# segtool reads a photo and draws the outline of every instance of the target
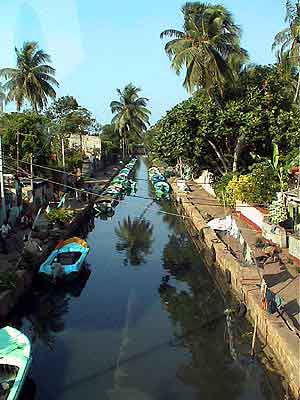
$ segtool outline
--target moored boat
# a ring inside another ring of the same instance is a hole
[[[14,400],[18,398],[27,375],[32,360],[31,349],[31,344],[28,338],[22,333],[13,327],[7,326],[0,330],[0,400]]]
[[[45,262],[41,265],[39,271],[39,275],[51,280],[71,280],[77,277],[83,267],[84,262],[88,254],[89,250],[88,245],[86,241],[77,237],[74,237],[67,240],[59,242],[55,249],[49,256]]]

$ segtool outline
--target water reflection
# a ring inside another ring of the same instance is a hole
[[[255,399],[274,398],[269,388],[264,385],[264,375],[262,369],[248,357],[250,346],[245,343],[235,343],[240,358],[235,362],[231,357],[228,340],[225,340],[225,325],[224,306],[217,288],[213,286],[209,275],[201,272],[201,265],[198,260],[199,256],[195,251],[189,237],[178,226],[173,234],[169,235],[169,239],[164,248],[162,260],[166,273],[162,278],[158,291],[163,305],[169,315],[173,327],[174,345],[182,347],[190,352],[190,361],[179,366],[177,370],[177,378],[184,384],[193,387],[197,394],[195,398],[200,399]],[[235,321],[233,328],[236,332],[234,339],[236,341],[239,336],[237,332],[239,322]],[[245,344],[247,349],[245,353],[241,354],[241,347],[245,348]]]
[[[129,262],[133,266],[137,266],[146,262],[146,257],[151,254],[152,247],[153,241],[153,225],[148,221],[144,219],[138,218],[131,219],[129,215],[128,217],[124,219],[122,223],[118,222],[118,227],[116,227],[115,232],[119,239],[119,240],[116,244],[116,251],[124,253],[124,265],[128,265]]]
[[[26,314],[26,318],[30,324],[29,329],[31,336],[33,342],[39,340],[51,348],[53,348],[55,341],[55,333],[63,331],[65,326],[64,319],[64,315],[69,311],[69,299],[63,291],[52,291],[42,295],[37,295],[32,303],[32,308],[29,313]]]

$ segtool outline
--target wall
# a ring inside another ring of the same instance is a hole
[[[263,222],[266,215],[267,215],[267,211],[251,206],[245,203],[237,202],[236,205],[236,211],[237,211],[248,220],[257,227],[258,227],[261,231],[263,227]]]
[[[300,237],[298,237],[294,235],[290,235],[289,238],[289,254],[294,257],[298,259],[300,262]]]
[[[203,188],[205,190],[214,197],[216,197],[214,190],[212,186],[213,176],[213,174],[207,170],[204,170],[198,178],[194,179],[194,182],[201,185]]]
[[[270,223],[266,221],[263,221],[262,228],[262,234],[265,239],[269,240],[278,245],[282,248],[286,248],[287,246],[287,235],[285,229],[277,225],[275,226]]]
[[[80,135],[72,134],[71,133],[69,140],[69,145],[70,147],[79,146],[81,145],[81,139],[82,141],[82,147],[84,151],[87,155],[89,155],[93,154],[93,151],[96,150],[100,151],[101,149],[101,141],[100,136],[82,135],[80,139]]]
[[[172,184],[174,195],[177,200],[180,204],[180,208],[184,214],[190,217],[189,220],[198,234],[199,239],[195,242],[198,243],[209,270],[216,279],[219,286],[231,291],[242,301],[247,305],[247,315],[252,323],[257,320],[258,331],[261,341],[265,344],[264,351],[270,353],[287,382],[293,397],[299,399],[300,387],[299,360],[299,338],[291,331],[286,326],[282,320],[275,315],[269,315],[261,308],[260,286],[260,277],[255,267],[243,267],[237,259],[228,250],[225,245],[217,236],[214,230],[210,229],[207,225],[198,204],[197,208],[187,200],[187,195],[178,193],[176,184]],[[230,274],[230,284],[227,283],[228,271]]]

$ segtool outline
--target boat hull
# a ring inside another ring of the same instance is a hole
[[[18,398],[23,386],[29,370],[32,360],[31,348],[31,344],[28,338],[22,333],[16,329],[9,326],[0,329],[0,365],[8,365],[13,366],[18,368],[18,371],[14,380],[13,384],[10,389],[6,400],[15,400]]]
[[[53,280],[55,277],[55,271],[53,267],[54,260],[62,255],[76,253],[78,258],[72,263],[64,265],[61,265],[62,272],[56,280],[72,281],[75,279],[77,279],[84,265],[85,260],[89,252],[89,248],[86,242],[79,238],[72,238],[65,241],[60,242],[57,246],[55,250],[51,253],[47,259],[40,267],[39,272],[39,276],[45,279],[49,280]]]

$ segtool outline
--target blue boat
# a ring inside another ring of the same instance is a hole
[[[49,280],[55,281],[60,280],[72,280],[78,277],[83,267],[84,262],[89,252],[89,248],[87,242],[77,237],[74,237],[67,240],[59,242],[55,249],[43,264],[39,267],[39,275]]]

